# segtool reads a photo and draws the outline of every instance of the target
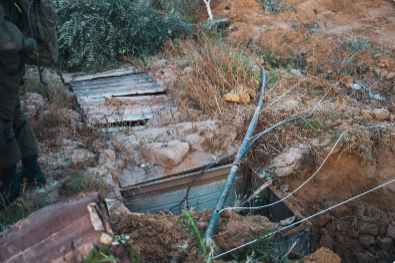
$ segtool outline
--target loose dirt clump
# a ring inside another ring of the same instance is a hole
[[[128,235],[133,242],[133,246],[140,257],[145,258],[149,261],[160,262],[171,262],[172,260],[183,261],[187,260],[189,262],[193,261],[198,249],[196,237],[188,227],[190,223],[184,216],[177,216],[169,215],[162,212],[156,215],[144,214],[125,214],[119,224],[120,228],[124,234]],[[277,224],[270,222],[265,216],[250,216],[246,217],[233,213],[228,218],[221,217],[214,239],[216,252],[223,252],[244,244],[267,233],[275,228]],[[211,215],[212,210],[205,210],[201,212],[190,212],[198,227],[203,232],[207,226]]]

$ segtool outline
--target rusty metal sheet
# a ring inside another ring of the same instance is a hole
[[[91,188],[64,200],[64,201],[53,204],[33,213],[4,232],[0,234],[0,262],[6,263],[10,263],[64,262],[63,257],[69,259],[73,257],[73,253],[77,254],[77,262],[81,262],[83,254],[85,259],[93,248],[93,243],[99,244],[100,237],[103,232],[94,230],[87,207],[91,203],[99,203],[99,195],[96,188]],[[75,249],[73,252],[71,246]]]

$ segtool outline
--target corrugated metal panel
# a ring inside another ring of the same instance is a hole
[[[121,68],[100,73],[85,75],[84,75],[80,73],[66,73],[62,74],[63,82],[67,83],[90,80],[100,78],[105,78],[124,75],[142,73],[139,69],[132,65],[128,64]]]
[[[4,232],[0,234],[0,262],[9,263],[65,262],[64,257],[70,262],[74,254],[77,258],[75,262],[82,262],[82,255],[85,259],[93,248],[93,244],[100,245],[100,237],[103,231],[97,231],[93,228],[89,212],[87,206],[91,203],[99,203],[99,195],[96,189],[91,188],[66,199],[61,202],[50,205],[39,210],[33,213],[26,218],[20,221]],[[120,259],[119,255],[124,258],[125,252],[119,248],[115,248],[113,252],[116,257]],[[126,258],[117,262],[129,262]]]
[[[188,187],[197,173],[191,173],[185,175],[177,176],[137,186],[123,191],[122,193],[126,201],[125,204],[131,212],[143,213],[150,212],[150,214],[168,210],[173,206],[180,202],[184,197]],[[200,176],[190,191],[188,200],[189,206],[199,211],[208,208],[213,208],[217,201],[225,184],[226,179],[230,170],[231,165],[228,165],[212,169]],[[242,197],[244,189],[244,178],[238,175],[229,193],[226,203],[226,205],[233,205],[238,198]],[[179,214],[178,207],[171,209],[172,214]]]
[[[126,69],[124,68],[96,74],[83,76],[68,74],[61,75],[65,81],[70,83],[70,87],[77,96],[88,120],[93,123],[98,122],[105,124],[109,123],[126,122],[135,122],[137,121],[151,119],[153,115],[172,105],[170,99],[164,94],[165,90],[160,87],[147,73],[136,74],[136,68]]]

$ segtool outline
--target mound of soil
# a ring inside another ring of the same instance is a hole
[[[112,221],[117,221],[124,234],[128,235],[133,242],[133,248],[136,250],[139,257],[145,258],[150,262],[171,262],[172,260],[194,262],[198,247],[196,236],[188,226],[189,222],[184,216],[178,216],[168,215],[162,212],[154,215],[145,214],[128,213],[122,216],[112,217]],[[261,236],[277,226],[275,223],[271,222],[264,216],[241,216],[235,213],[224,213],[227,217],[221,217],[214,239],[215,245],[214,249],[218,252],[224,252],[246,243]],[[207,225],[213,211],[205,210],[201,212],[190,212],[202,234]]]

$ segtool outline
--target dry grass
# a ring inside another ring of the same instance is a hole
[[[203,35],[199,37],[198,41],[190,40],[183,41],[177,46],[171,43],[167,45],[166,52],[170,57],[186,57],[188,62],[192,65],[193,70],[189,72],[184,72],[178,79],[175,92],[180,102],[185,101],[191,106],[192,105],[210,115],[218,115],[223,118],[227,115],[234,113],[229,111],[233,105],[225,102],[221,97],[230,92],[244,93],[250,91],[254,94],[258,94],[260,87],[260,70],[259,57],[247,49],[232,45],[227,44],[218,39],[212,38]]]

